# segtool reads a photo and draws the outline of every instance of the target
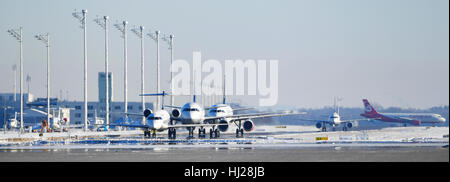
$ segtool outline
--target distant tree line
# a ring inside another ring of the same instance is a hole
[[[315,109],[307,108],[298,109],[299,112],[307,112],[307,115],[302,115],[279,117],[269,118],[259,121],[260,123],[272,125],[315,125],[316,122],[312,121],[301,121],[302,118],[308,119],[319,120],[328,120],[329,116],[334,112],[336,108],[327,106],[322,108]],[[381,113],[434,113],[439,114],[447,119],[445,123],[436,124],[435,126],[449,126],[449,106],[437,106],[426,109],[407,108],[393,107],[384,108],[379,105],[374,105],[377,111]],[[364,112],[364,108],[359,107],[339,107],[339,113],[342,119],[355,119],[364,118],[360,114]],[[359,126],[401,126],[401,124],[393,123],[389,123],[378,121],[371,122],[358,122]],[[426,126],[432,124],[423,124]]]

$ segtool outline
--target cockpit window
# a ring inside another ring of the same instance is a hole
[[[184,109],[182,110],[184,111],[200,111],[196,108],[186,108]]]
[[[209,111],[212,113],[213,113],[226,112],[223,110],[218,110],[214,109],[214,110]]]

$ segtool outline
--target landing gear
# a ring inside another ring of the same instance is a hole
[[[198,129],[198,132],[199,138],[205,138],[206,136],[206,129],[202,127]]]
[[[236,130],[236,138],[243,138],[244,136],[244,131],[241,124],[241,120],[239,120],[239,124],[234,123],[236,124],[238,128]]]
[[[219,138],[220,136],[220,130],[216,129],[214,128],[216,127],[214,127],[210,129],[210,136],[211,140],[213,138]]]
[[[343,131],[347,131],[348,129],[345,125],[343,128]]]
[[[168,138],[171,139],[176,139],[176,129],[174,128],[169,128],[168,133]]]
[[[150,138],[150,130],[146,129],[145,131],[144,129],[144,138]]]
[[[327,131],[327,130],[325,126],[321,128],[323,129],[320,131],[325,132]]]
[[[144,129],[144,138],[156,138],[156,130],[150,130],[146,129],[145,131]]]
[[[187,128],[189,132],[188,139],[193,139],[194,138],[193,134],[194,136],[194,131],[195,127],[187,127]]]
[[[236,138],[243,138],[243,136],[244,130],[242,129],[236,129]]]

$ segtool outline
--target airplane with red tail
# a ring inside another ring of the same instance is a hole
[[[423,123],[437,124],[438,123],[444,123],[447,121],[441,115],[432,113],[378,113],[368,101],[367,99],[363,99],[363,101],[365,109],[365,113],[361,114],[361,116],[368,118],[385,122],[403,123],[405,126],[408,124],[419,126]]]

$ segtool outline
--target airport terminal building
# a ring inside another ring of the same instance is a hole
[[[89,121],[93,121],[97,118],[105,119],[106,115],[106,80],[104,72],[99,72],[98,77],[98,101],[92,101],[88,102],[87,110],[88,110],[87,116]],[[16,97],[14,97],[14,93],[0,93],[0,126],[4,126],[5,121],[15,117],[20,111],[20,94],[16,92]],[[84,124],[84,101],[75,101],[61,100],[57,98],[50,98],[50,105],[51,109],[64,108],[69,108],[70,116],[71,117],[66,119],[72,124]],[[24,100],[23,107],[24,113],[33,113],[30,109],[36,109],[44,112],[40,114],[33,114],[33,118],[26,118],[25,114],[24,117],[25,122],[30,121],[39,123],[42,118],[46,118],[45,112],[46,114],[47,102],[47,98],[35,98],[31,93],[24,93]],[[113,75],[111,72],[108,74],[109,78],[110,124],[122,119],[125,116],[124,111],[124,102],[120,101],[114,101],[113,88]],[[147,108],[142,108],[141,102],[127,102],[128,113],[142,113],[144,109],[148,108],[153,110],[154,106],[153,102],[146,102],[145,107]],[[129,119],[140,121],[142,117],[135,115],[129,115]]]

